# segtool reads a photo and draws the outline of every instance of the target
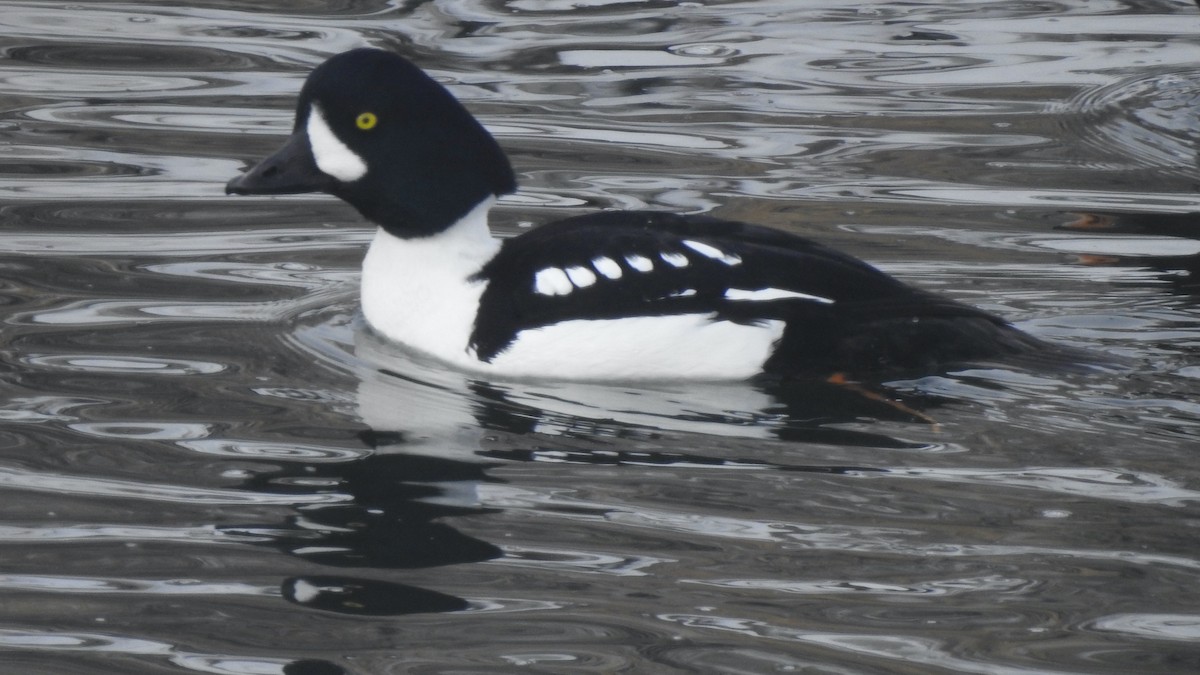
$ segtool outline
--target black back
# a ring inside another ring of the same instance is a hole
[[[991,314],[906,285],[862,261],[807,239],[764,227],[705,217],[653,212],[602,212],[554,222],[505,243],[500,253],[477,276],[487,282],[471,345],[481,359],[490,360],[507,348],[521,331],[569,320],[712,313],[713,319],[749,323],[775,318],[788,322],[784,335],[767,367],[774,372],[801,373],[874,370],[923,366],[926,362],[991,357],[1036,343]],[[591,260],[604,256],[620,263],[623,276],[615,281],[596,274],[596,282],[561,296],[535,292],[535,274],[546,268],[592,267]],[[802,293],[825,299],[730,300],[724,296],[728,289],[774,289]],[[699,253],[684,242],[699,242],[739,261],[736,265]],[[637,272],[624,259],[633,253],[654,262],[653,271]],[[678,267],[664,263],[660,253],[686,256],[687,266]]]

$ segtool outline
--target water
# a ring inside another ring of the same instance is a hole
[[[1197,171],[1200,17],[1194,4],[1180,1],[910,2],[515,0],[259,3],[210,0],[185,7],[108,3],[0,2],[0,369],[0,659],[7,673],[568,673],[1179,673],[1200,671],[1200,445]],[[365,44],[403,50],[454,90],[509,149],[524,188],[501,203],[496,227],[505,234],[596,208],[663,208],[749,220],[824,239],[916,284],[1000,313],[1041,337],[1132,359],[1132,372],[1061,374],[1000,369],[942,373],[880,387],[710,385],[609,386],[475,381],[379,344],[357,319],[356,271],[371,230],[346,206],[324,197],[229,198],[223,183],[276,146],[290,127],[293,98],[308,70],[331,54]]]

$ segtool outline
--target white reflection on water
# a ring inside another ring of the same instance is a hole
[[[109,372],[135,374],[141,375],[150,373],[163,375],[206,374],[221,372],[227,365],[215,362],[193,361],[148,357],[123,356],[116,358],[106,358],[93,355],[55,355],[53,356],[37,356],[26,359],[26,363],[42,367],[85,372]]]
[[[895,469],[881,475],[887,478],[910,478],[934,481],[986,485],[1002,485],[1006,488],[1023,488],[1065,494],[1072,494],[1123,502],[1155,504],[1180,507],[1200,502],[1200,491],[1187,488],[1177,482],[1158,475],[1121,469],[1074,467],[1027,467],[989,470],[940,468],[934,469],[909,467]],[[1195,406],[1194,413],[1200,414],[1200,406]]]
[[[657,618],[685,626],[738,633],[771,639],[818,646],[861,656],[877,657],[907,665],[914,664],[961,673],[978,673],[990,675],[1064,675],[1075,672],[1042,667],[1008,666],[998,662],[967,659],[954,655],[956,645],[950,640],[883,635],[869,635],[806,630],[750,619],[712,615],[662,614]]]
[[[15,575],[0,575],[0,588],[11,590],[39,590],[56,592],[119,593],[174,595],[236,595],[253,596],[278,595],[278,586],[259,586],[242,583],[214,583],[191,579],[167,579],[159,580],[95,577],[89,578],[53,576]]]
[[[334,493],[305,493],[290,495],[267,493],[256,493],[244,490],[226,490],[174,484],[157,484],[146,482],[95,478],[10,469],[0,469],[0,487],[9,490],[43,492],[64,496],[69,495],[77,497],[87,496],[167,503],[226,505],[252,504],[269,505],[323,504],[352,501],[351,496]],[[112,534],[126,533],[125,528],[113,528]],[[50,528],[50,531],[62,532],[64,528]],[[194,531],[202,533],[204,529]]]
[[[1141,638],[1164,640],[1200,641],[1200,615],[1186,614],[1123,613],[1104,616],[1091,622],[1088,627],[1096,631],[1119,633]]]
[[[865,594],[872,595],[925,595],[950,596],[978,592],[997,593],[1001,594],[1021,591],[1028,588],[1031,582],[1027,579],[1010,578],[993,575],[984,577],[927,580],[903,585],[849,579],[798,580],[776,579],[680,579],[681,583],[691,583],[709,586],[737,589],[748,589],[804,595]]]
[[[138,105],[90,105],[82,106],[64,104],[32,110],[26,113],[29,118],[42,121],[85,125],[91,128],[108,128],[141,131],[164,129],[184,133],[232,133],[285,135],[291,131],[292,115],[290,111],[263,111],[258,109],[215,106],[142,104]]]
[[[117,636],[104,632],[38,631],[32,630],[0,629],[0,647],[21,652],[26,651],[80,652],[113,655],[154,656],[180,667],[187,671],[223,675],[284,675],[284,668],[293,661],[286,659],[258,659],[217,655],[205,655],[183,650],[171,643]]]
[[[642,507],[632,510],[618,503],[606,503],[571,497],[556,491],[542,491],[484,484],[477,488],[482,505],[521,511],[546,520],[560,519],[582,523],[598,521],[654,531],[686,534],[693,541],[730,539],[748,543],[771,541],[783,544],[785,549],[799,551],[851,552],[864,555],[875,554],[903,555],[918,559],[949,557],[995,559],[1026,558],[1032,561],[1048,557],[1078,560],[1119,562],[1149,566],[1167,566],[1200,571],[1200,560],[1186,556],[1103,548],[1090,549],[1043,545],[968,544],[930,541],[930,534],[919,527],[882,527],[832,523],[765,521]]]

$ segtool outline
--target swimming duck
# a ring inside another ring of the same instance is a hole
[[[463,370],[500,376],[589,380],[673,379],[736,380],[763,374],[810,377],[932,371],[956,364],[1055,352],[1055,347],[1023,333],[995,315],[903,283],[860,260],[809,239],[766,227],[710,217],[651,211],[606,211],[563,219],[501,241],[488,230],[488,214],[500,196],[516,191],[516,181],[508,159],[489,132],[444,88],[407,59],[385,50],[357,49],[331,57],[311,73],[299,94],[293,131],[282,148],[227,184],[227,193],[244,195],[325,192],[341,198],[378,226],[363,263],[360,298],[365,321],[383,337]]]

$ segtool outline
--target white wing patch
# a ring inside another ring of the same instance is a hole
[[[319,107],[314,103],[310,109],[306,127],[306,131],[315,163],[322,172],[343,182],[350,182],[360,179],[367,173],[368,167],[364,160],[342,142],[328,125]]]
[[[721,262],[727,265],[732,266],[739,265],[742,261],[739,255],[724,252],[717,248],[708,244],[691,240],[684,240],[680,243],[696,252],[704,256]]]
[[[535,272],[534,289],[536,293],[548,296],[565,296],[576,290],[593,286],[602,277],[609,280],[622,279],[623,273],[621,265],[613,258],[602,256],[589,260],[591,267],[579,265],[564,268],[548,267]],[[830,298],[791,290],[767,287],[758,289],[728,288],[724,294],[724,299],[734,301],[767,301],[787,299],[798,299],[831,305],[836,302]],[[730,266],[740,265],[742,261],[738,255],[725,252],[711,245],[691,240],[685,240],[681,243],[699,254]],[[654,262],[651,258],[638,254],[624,255],[624,262],[635,271],[646,273],[654,271]],[[665,251],[658,254],[658,258],[669,267],[680,268],[689,266],[691,262],[685,253]],[[698,294],[694,288],[670,293],[667,297],[689,297]]]
[[[595,283],[597,279],[595,273],[586,267],[578,266],[566,268],[565,272],[572,284],[578,288],[584,288],[590,286]]]
[[[835,304],[833,299],[790,290],[771,288],[749,290],[730,288],[724,292],[724,297],[729,300],[742,301],[766,301],[784,299],[800,299],[813,301],[823,304]]]
[[[565,269],[554,267],[545,268],[535,273],[534,282],[534,289],[538,294],[550,296],[560,296],[567,295],[577,288],[585,288],[594,284],[597,280],[597,276],[591,269],[581,266],[574,266]]]
[[[550,267],[538,271],[535,275],[535,289],[538,294],[550,296],[567,295],[573,291],[574,287],[566,272],[560,268]]]
[[[632,254],[625,256],[625,261],[635,270],[641,272],[649,272],[653,270],[653,263],[649,258],[636,254]]]
[[[690,262],[685,254],[674,252],[662,252],[658,255],[662,260],[673,267],[680,268],[688,266]]]
[[[599,257],[591,260],[592,266],[603,276],[611,280],[621,279],[623,273],[619,264],[610,258],[606,257]]]

